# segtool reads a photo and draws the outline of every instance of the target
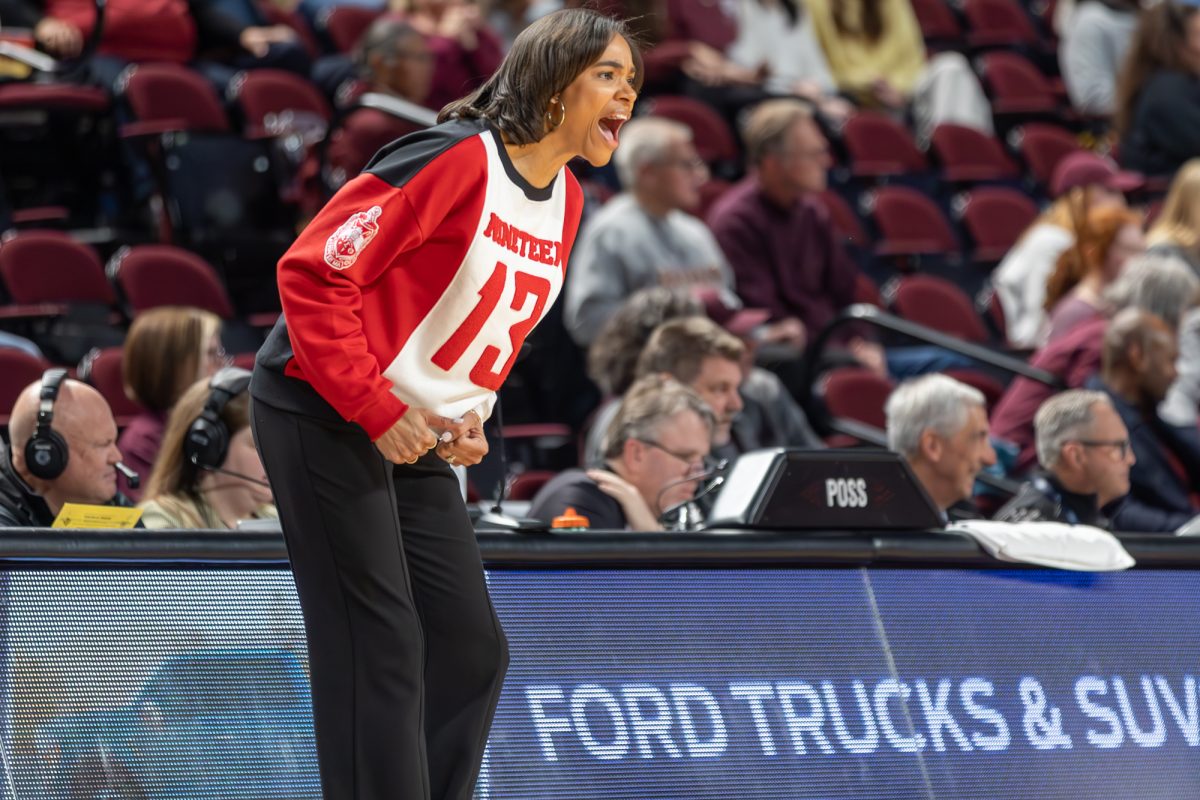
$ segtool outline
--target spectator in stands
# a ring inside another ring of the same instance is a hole
[[[1117,78],[1136,30],[1142,6],[1141,0],[1084,0],[1075,6],[1071,23],[1062,31],[1058,55],[1063,79],[1072,105],[1083,114],[1096,117],[1110,117],[1115,111]]]
[[[728,51],[729,59],[762,79],[760,84],[769,94],[800,97],[810,102],[827,121],[835,124],[843,121],[853,112],[853,106],[838,94],[838,88],[813,29],[811,17],[806,11],[803,0],[738,0],[738,35]]]
[[[225,84],[237,68],[272,67],[288,69],[307,75],[310,67],[306,53],[291,29],[281,25],[246,24],[214,0],[160,0],[152,3],[141,0],[107,0],[101,40],[88,68],[94,81],[108,89],[128,63],[160,61],[186,63],[201,60],[197,65],[221,86]],[[95,14],[92,4],[66,0],[0,0],[0,17],[6,26],[31,27],[38,45],[56,58],[74,58],[80,54],[93,29]],[[219,63],[233,68],[220,69]]]
[[[533,22],[551,12],[563,7],[563,0],[489,0],[484,4],[487,24],[501,40],[506,52],[511,46],[517,35]]]
[[[198,379],[209,377],[227,363],[220,339],[221,320],[210,312],[194,308],[162,307],[144,311],[134,319],[124,344],[122,371],[127,396],[144,409],[122,430],[118,444],[127,465],[147,480],[157,457],[168,415],[184,391]],[[121,477],[122,491],[135,501],[142,499],[142,486],[134,489]]]
[[[925,145],[939,123],[954,123],[972,127],[990,134],[993,128],[990,106],[970,65],[960,52],[944,52],[928,58],[920,28],[909,0],[806,0],[816,33],[839,89],[863,102],[897,114],[912,113],[917,141]]]
[[[731,312],[719,320],[725,332],[702,316],[706,309],[693,296],[656,287],[638,292],[618,310],[589,350],[589,373],[610,399],[595,414],[585,445],[585,464],[598,463],[602,456],[606,431],[618,412],[620,397],[638,375],[666,373],[696,390],[715,412],[719,420],[714,435],[715,454],[728,459],[748,450],[772,446],[822,446],[803,411],[774,374],[752,365],[746,354],[752,345],[738,334],[757,327],[757,312],[743,310]],[[715,375],[734,376],[730,367],[738,365],[737,397],[723,393]],[[732,418],[723,431],[720,417]]]
[[[1045,307],[1049,315],[1046,341],[1057,339],[1082,322],[1101,316],[1105,309],[1103,293],[1119,276],[1127,260],[1144,249],[1141,216],[1135,212],[1114,207],[1091,210],[1080,230],[1076,231],[1075,243],[1060,256],[1054,271],[1047,280]]]
[[[885,406],[888,448],[905,457],[917,478],[939,510],[946,516],[951,507],[971,499],[976,477],[983,468],[996,463],[996,455],[989,440],[985,399],[981,392],[944,375],[934,373],[904,382],[891,393]]]
[[[685,288],[706,287],[716,289],[728,305],[741,305],[734,290],[733,274],[722,251],[706,224],[690,214],[700,205],[699,188],[708,174],[692,143],[692,132],[686,125],[666,119],[645,116],[628,122],[621,131],[621,146],[613,157],[624,191],[610,200],[588,220],[573,254],[567,280],[564,314],[567,327],[581,347],[589,345],[605,322],[632,292],[654,285]],[[800,350],[803,345],[802,328],[794,318],[765,326],[759,333],[765,341],[787,343]]]
[[[173,528],[234,529],[239,520],[277,517],[263,467],[250,430],[248,387],[250,371],[229,366],[212,376],[193,382],[175,405],[168,420],[159,457],[151,474],[143,502],[143,524],[148,528]]]
[[[1200,157],[1185,163],[1174,176],[1170,189],[1159,214],[1147,234],[1146,240],[1149,246],[1149,252],[1171,254],[1183,259],[1200,275]]]
[[[471,0],[391,0],[391,10],[400,13],[411,26],[425,37],[434,58],[434,75],[428,103],[431,108],[438,109],[475,89],[494,73],[503,59],[505,50],[503,43],[487,24],[480,6]]]
[[[1170,256],[1145,254],[1130,261],[1120,277],[1105,293],[1105,300],[1112,314],[1127,308],[1138,308],[1156,315],[1177,327],[1185,313],[1195,305],[1200,294],[1200,278],[1181,260]],[[1020,450],[1013,474],[1022,474],[1035,465],[1036,458],[1032,420],[1040,405],[1056,392],[1056,388],[1024,377],[1016,377],[991,413],[991,431],[994,438],[1015,444]],[[1101,317],[1081,324],[1068,333],[1037,351],[1030,360],[1031,365],[1055,375],[1068,388],[1080,388],[1100,370],[1103,338],[1109,322],[1109,317]]]
[[[854,302],[858,270],[841,245],[827,211],[816,195],[827,186],[827,172],[831,163],[829,147],[806,104],[798,100],[780,99],[763,102],[749,115],[744,130],[750,174],[718,200],[708,215],[709,222],[734,272],[739,296],[747,306],[768,309],[772,322],[799,320],[805,340],[814,336],[844,308]],[[854,335],[842,343],[857,360],[880,373],[887,371],[883,351],[878,344]]]
[[[425,38],[400,16],[384,15],[372,22],[359,40],[350,56],[339,54],[320,59],[313,69],[313,79],[339,108],[349,106],[364,92],[374,92],[394,96],[422,106],[427,106],[433,80],[433,55]]]
[[[64,372],[58,371],[58,387],[52,403],[49,435],[59,441],[50,449],[57,452],[45,463],[30,464],[26,446],[37,432],[43,381],[54,382],[51,370],[44,377],[23,389],[12,409],[9,424],[10,447],[0,446],[0,527],[49,527],[66,503],[131,506],[131,502],[117,491],[117,466],[122,456],[116,444],[117,428],[109,405],[97,390],[81,382],[63,378]]]
[[[1128,494],[1130,487],[1129,473],[1135,457],[1130,446],[1129,433],[1108,396],[1101,391],[1069,390],[1056,395],[1041,405],[1034,419],[1038,459],[1042,469],[1007,503],[993,517],[1001,521],[1052,521],[1108,528],[1110,523],[1101,510]]]
[[[1192,3],[1171,1],[1158,3],[1143,13],[1120,78],[1117,93],[1116,126],[1122,163],[1129,168],[1151,175],[1170,175],[1190,158],[1200,155],[1200,50],[1195,43],[1200,37],[1200,8]]]
[[[1178,355],[1176,325],[1143,310],[1127,309],[1114,317],[1104,335],[1102,371],[1086,386],[1106,392],[1128,430],[1135,462],[1130,472],[1131,489],[1128,498],[1114,511],[1113,528],[1124,531],[1161,532],[1173,531],[1190,521],[1197,511],[1189,495],[1200,490],[1200,433],[1195,426],[1176,428],[1161,420],[1156,410],[1176,376],[1175,365]]]
[[[530,507],[530,516],[548,523],[571,507],[589,519],[591,529],[663,530],[659,519],[663,512],[693,496],[700,481],[690,478],[703,472],[714,427],[714,414],[695,392],[672,379],[654,375],[642,378],[632,386],[609,430],[604,450],[604,469],[570,470],[555,477],[540,490]]]
[[[1074,243],[1077,220],[1083,219],[1094,210],[1111,207],[1125,208],[1124,192],[1141,184],[1138,177],[1118,170],[1113,162],[1091,153],[1078,152],[1063,158],[1053,172],[1050,189],[1055,202],[1036,219],[993,272],[991,280],[1004,312],[1009,342],[1016,347],[1031,348],[1038,346],[1046,323],[1045,304],[1046,283],[1060,256]]]
[[[657,285],[669,287],[715,286],[736,302],[732,272],[716,240],[702,221],[690,215],[700,204],[699,186],[708,178],[707,168],[695,150],[690,128],[671,119],[644,117],[628,121],[621,131],[621,145],[613,158],[624,192],[612,198],[589,218],[573,251],[565,289],[564,321],[576,342],[586,348],[622,302],[637,290]]]

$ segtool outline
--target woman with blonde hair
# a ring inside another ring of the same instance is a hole
[[[125,394],[143,409],[124,429],[117,443],[125,464],[145,478],[150,472],[158,452],[169,412],[186,389],[199,378],[210,376],[224,364],[226,356],[220,342],[221,320],[214,313],[197,308],[165,306],[141,312],[133,321],[123,347],[122,372]],[[131,488],[122,476],[120,490],[135,501],[141,500],[142,490]]]
[[[1076,234],[1076,242],[1059,257],[1054,271],[1047,280],[1045,308],[1049,315],[1049,327],[1046,340],[1053,341],[1084,321],[1103,314],[1106,307],[1103,297],[1104,290],[1119,277],[1127,260],[1144,249],[1141,215],[1129,210],[1111,206],[1092,210]]]
[[[1186,261],[1200,276],[1200,157],[1186,162],[1175,175],[1162,209],[1146,236],[1150,251],[1176,255]]]
[[[151,474],[144,501],[142,521],[146,528],[182,528],[233,529],[239,520],[277,517],[263,466],[255,446],[250,426],[248,388],[251,372],[235,367],[227,367],[191,385],[175,405],[166,426],[158,459]]]

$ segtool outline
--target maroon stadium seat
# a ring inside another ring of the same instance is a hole
[[[11,410],[21,391],[31,383],[41,378],[44,371],[50,367],[50,363],[15,348],[0,347],[0,425],[7,426]]]
[[[1020,177],[1020,168],[1008,154],[999,140],[974,128],[946,123],[937,126],[932,134],[931,147],[941,168],[942,178],[953,183],[968,183],[1003,180],[1014,180]]]
[[[358,175],[379,149],[400,137],[422,129],[420,125],[394,116],[373,108],[357,108],[345,116],[335,130],[331,132],[325,154],[325,162],[322,168],[324,181],[329,190],[335,190]]]
[[[965,0],[963,11],[969,27],[967,41],[973,47],[1013,46],[1038,47],[1041,43],[1040,37],[1031,19],[1022,7],[1014,0]]]
[[[510,483],[508,495],[509,499],[520,501],[531,501],[542,487],[552,479],[558,473],[548,470],[528,470],[515,476]]]
[[[202,75],[181,65],[168,63],[133,64],[123,73],[120,82],[120,92],[138,121],[124,126],[123,131],[128,134],[174,130],[225,132],[229,130],[229,122],[215,90]]]
[[[993,112],[998,115],[1042,115],[1068,112],[1054,84],[1026,58],[1014,52],[998,51],[989,53],[981,57],[981,67],[986,87],[990,94]]]
[[[1069,131],[1056,125],[1041,123],[1029,123],[1013,133],[1013,141],[1029,169],[1030,173],[1041,187],[1049,187],[1056,165],[1068,154],[1083,149],[1077,137]]]
[[[891,382],[871,371],[860,367],[845,367],[832,370],[823,378],[823,397],[828,414],[836,418],[848,418],[882,429],[887,428],[884,407],[887,399],[894,387]]]
[[[324,32],[336,49],[342,53],[350,53],[374,20],[380,16],[380,12],[373,9],[348,5],[330,7],[321,13],[317,21],[317,27]]]
[[[122,248],[111,258],[107,267],[108,275],[120,289],[133,314],[160,306],[190,306],[207,310],[224,319],[232,318],[233,310],[228,295],[218,275],[206,261],[194,253],[169,245],[148,244]]]
[[[733,133],[718,113],[707,105],[690,97],[664,95],[654,98],[650,103],[650,114],[671,119],[686,125],[693,131],[695,149],[702,159],[711,165],[719,163],[736,161],[739,157],[739,149]]]
[[[945,279],[930,275],[916,274],[897,277],[889,288],[892,310],[901,317],[970,342],[986,344],[988,337],[986,329],[975,310],[973,303],[961,289]]]
[[[963,225],[974,244],[972,256],[975,261],[986,263],[998,263],[1037,217],[1038,208],[1027,195],[1017,190],[1000,187],[980,187],[964,194],[958,202],[960,206],[959,214]]]
[[[105,278],[104,269],[99,257],[91,247],[76,241],[60,231],[29,230],[9,233],[0,244],[0,275],[13,302],[27,305],[52,303],[112,306],[116,303],[115,294]]]
[[[78,377],[97,389],[109,404],[119,427],[124,427],[134,417],[141,413],[144,409],[128,397],[125,392],[122,368],[123,358],[123,348],[118,346],[95,349],[86,355],[79,367]]]
[[[914,189],[900,186],[885,186],[874,191],[865,201],[880,232],[880,238],[875,247],[876,254],[882,256],[911,256],[927,254],[942,255],[956,255],[959,250],[959,243],[949,223],[940,209],[931,199]]]
[[[849,169],[854,176],[871,178],[923,172],[928,169],[928,163],[924,155],[917,147],[907,129],[890,116],[876,112],[860,112],[848,119],[841,134],[850,160]]]
[[[944,0],[912,0],[912,6],[923,36],[927,44],[934,45],[958,43],[964,40],[962,28],[957,17]]]
[[[332,111],[328,103],[314,84],[291,72],[273,69],[257,69],[240,72],[229,85],[229,97],[239,108],[243,118],[247,135],[260,136],[272,134],[279,124],[278,117],[288,112],[308,114],[327,125],[332,116]]]
[[[819,194],[819,198],[829,212],[835,231],[849,244],[862,248],[866,248],[872,246],[870,237],[858,216],[846,200],[834,190],[826,189]]]

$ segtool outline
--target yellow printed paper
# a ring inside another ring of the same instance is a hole
[[[141,509],[124,507],[66,503],[52,524],[52,528],[103,529],[126,529],[134,527],[141,517]]]

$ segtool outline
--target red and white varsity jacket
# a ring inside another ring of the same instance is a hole
[[[343,419],[359,424],[374,441],[411,406],[424,407],[454,419],[473,409],[485,420],[523,342],[559,294],[581,214],[582,193],[573,175],[564,168],[544,190],[531,186],[512,166],[497,130],[484,121],[453,121],[397,140],[379,152],[361,175],[345,185],[312,221],[277,265],[278,284],[284,313],[258,354],[251,394],[269,405],[326,417],[331,408]]]

